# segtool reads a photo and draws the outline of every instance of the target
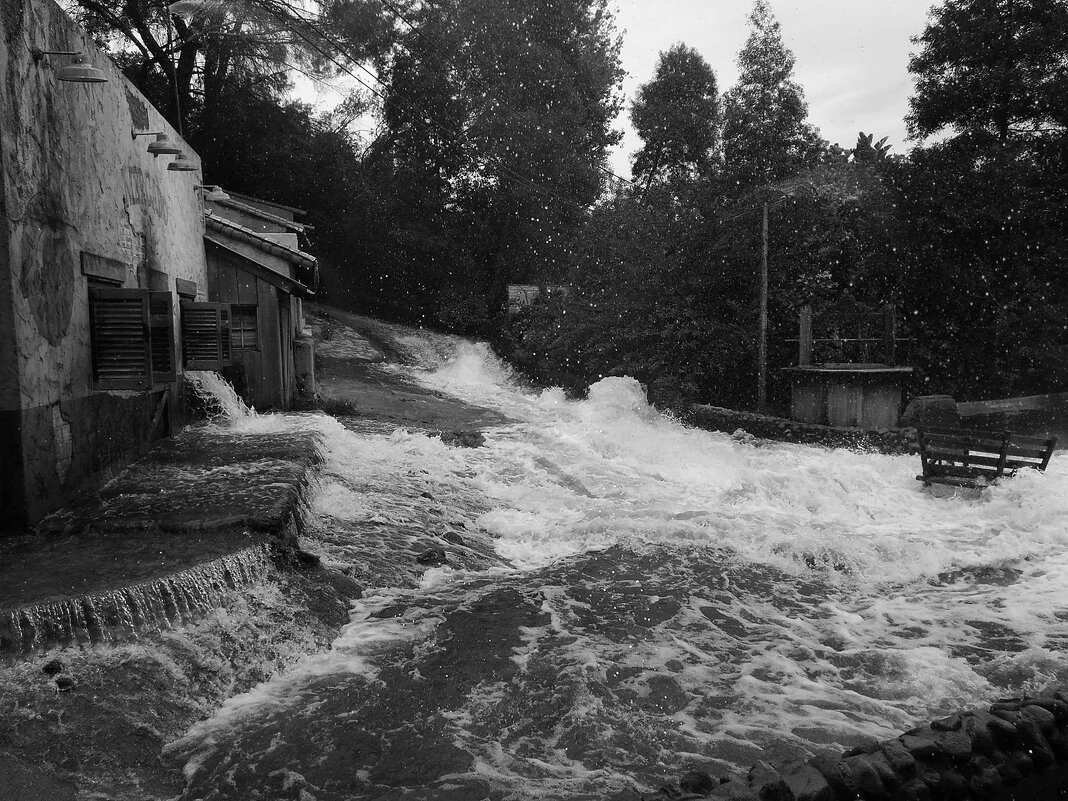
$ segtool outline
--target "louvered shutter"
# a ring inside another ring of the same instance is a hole
[[[172,383],[176,378],[174,350],[173,301],[170,291],[149,292],[150,326],[151,358],[153,383]]]
[[[152,382],[148,293],[139,289],[89,286],[90,335],[92,352],[93,386],[97,389],[127,389],[142,390],[151,388]]]
[[[182,320],[182,347],[185,368],[199,370],[219,370],[231,364],[230,325],[229,304],[200,302],[181,302]]]

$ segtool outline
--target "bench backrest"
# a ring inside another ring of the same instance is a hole
[[[1045,470],[1056,444],[1056,437],[1044,438],[1019,435],[1010,432],[996,433],[964,429],[926,427],[918,430],[919,447],[925,475],[932,462],[964,466],[980,473],[998,477],[1026,467]]]

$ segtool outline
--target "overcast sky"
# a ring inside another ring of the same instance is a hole
[[[904,117],[913,85],[907,70],[908,55],[915,49],[909,38],[923,32],[933,0],[769,0],[770,8],[780,24],[783,41],[796,57],[795,80],[803,87],[809,108],[809,122],[819,128],[824,138],[848,148],[854,145],[859,130],[888,138],[894,153],[906,153]],[[627,113],[636,88],[653,76],[659,52],[680,41],[699,51],[714,70],[721,93],[730,88],[737,78],[736,58],[749,33],[747,18],[753,7],[753,0],[612,0],[617,10],[617,26],[624,35],[622,62],[628,74],[623,84],[628,108],[616,126],[627,133],[621,147],[611,158],[612,170],[629,178],[630,155],[641,145],[628,124]]]

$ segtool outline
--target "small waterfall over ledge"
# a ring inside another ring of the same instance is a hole
[[[255,545],[170,575],[115,589],[0,612],[0,656],[25,654],[49,645],[107,643],[125,640],[143,632],[169,629],[192,621],[220,603],[229,592],[255,583],[265,578],[271,565],[267,544]]]
[[[103,487],[49,516],[39,527],[39,533],[8,543],[0,557],[6,564],[0,596],[0,658],[29,653],[51,645],[108,643],[187,624],[220,605],[228,594],[265,579],[273,561],[295,548],[317,467],[322,459],[326,419],[307,415],[260,415],[243,403],[231,385],[215,372],[187,372],[188,384],[211,418],[160,443],[146,458],[128,467]]]

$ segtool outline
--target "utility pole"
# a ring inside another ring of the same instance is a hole
[[[769,204],[765,201],[762,208],[762,236],[759,313],[758,358],[758,375],[757,398],[758,411],[763,413],[766,409],[767,327],[768,281],[768,224]]]

